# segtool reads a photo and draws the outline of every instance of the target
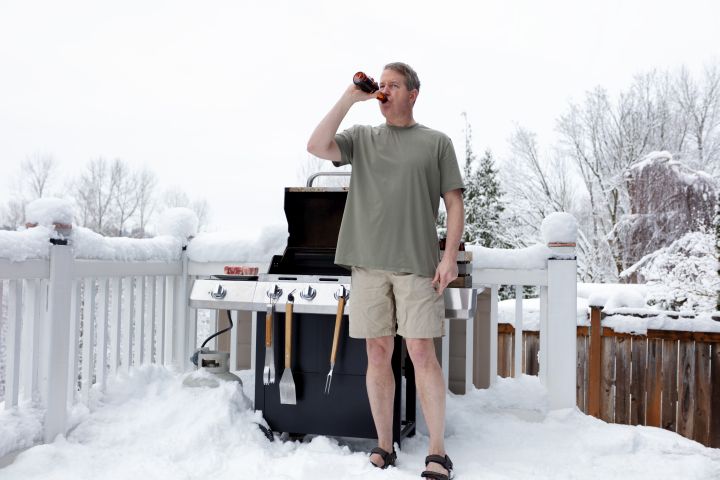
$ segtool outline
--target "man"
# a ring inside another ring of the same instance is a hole
[[[333,161],[336,166],[351,164],[354,168],[338,241],[335,263],[352,268],[352,300],[350,304],[350,337],[366,339],[368,360],[367,389],[379,444],[371,453],[370,460],[377,467],[386,468],[394,463],[396,458],[392,442],[393,404],[395,385],[391,364],[395,333],[402,335],[415,368],[417,389],[430,435],[429,453],[422,477],[440,479],[450,478],[452,466],[444,448],[445,386],[432,339],[443,335],[444,310],[443,291],[457,276],[457,252],[464,226],[463,185],[452,143],[446,135],[417,123],[413,116],[413,108],[419,93],[420,83],[414,69],[400,62],[386,65],[379,82],[380,90],[388,98],[379,108],[387,122],[376,127],[355,126],[336,135],[341,122],[354,103],[376,98],[376,94],[365,93],[354,85],[349,86],[335,105],[315,129],[308,143],[308,151],[318,157]],[[447,209],[448,231],[445,255],[440,262],[435,224],[441,196]]]

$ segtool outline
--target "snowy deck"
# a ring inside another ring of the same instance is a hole
[[[216,479],[352,479],[356,478],[403,479],[419,477],[429,438],[419,435],[404,442],[396,467],[383,472],[370,466],[365,452],[374,445],[369,441],[316,437],[294,442],[269,442],[253,423],[261,420],[232,383],[212,388],[189,389],[182,386],[182,376],[161,367],[149,366],[131,370],[130,376],[122,374],[111,381],[106,394],[95,396],[88,409],[76,409],[72,418],[73,426],[67,438],[26,450],[0,473],[4,480],[89,478]],[[475,390],[464,396],[448,396],[446,447],[456,465],[456,479],[669,479],[676,478],[706,480],[720,477],[720,450],[707,448],[695,442],[659,428],[612,425],[585,415],[575,409],[548,411],[546,395],[537,377],[523,376],[518,379],[501,379],[489,390]],[[0,415],[0,442],[12,441],[8,433],[30,438],[42,436],[38,418],[3,411]],[[246,394],[253,393],[253,378],[249,371],[240,372]]]

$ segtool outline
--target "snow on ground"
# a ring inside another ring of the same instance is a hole
[[[161,367],[146,366],[111,381],[106,395],[94,397],[89,410],[75,413],[75,426],[66,438],[60,437],[52,444],[36,446],[20,454],[13,463],[0,471],[3,480],[60,479],[233,479],[412,479],[419,478],[429,439],[422,434],[405,441],[398,457],[397,467],[383,471],[369,466],[366,453],[373,441],[313,437],[301,442],[268,442],[255,424],[263,419],[248,406],[248,401],[232,383],[224,383],[218,388],[183,388],[181,376]],[[448,395],[446,447],[456,466],[456,479],[653,479],[720,479],[720,450],[707,448],[676,434],[656,428],[607,424],[573,409],[547,412],[545,392],[536,377],[523,376],[519,379],[502,379],[490,390],[475,390],[464,396]],[[2,439],[20,429],[7,421],[11,413],[1,412]],[[245,393],[253,392],[250,371],[238,372],[245,382]]]

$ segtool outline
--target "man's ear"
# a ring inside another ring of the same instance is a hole
[[[415,103],[419,94],[419,90],[418,89],[414,89],[410,91],[410,98],[413,104]]]

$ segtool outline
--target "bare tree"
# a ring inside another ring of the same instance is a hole
[[[518,126],[510,138],[511,156],[500,171],[503,186],[511,200],[507,207],[509,219],[508,223],[516,226],[522,233],[511,234],[516,239],[511,241],[517,246],[525,246],[533,242],[537,237],[542,220],[550,213],[557,211],[572,211],[574,207],[574,196],[573,180],[563,157],[555,153],[546,161],[540,154],[535,134],[524,128]]]
[[[144,237],[147,223],[155,208],[156,204],[153,194],[157,183],[157,178],[155,174],[149,170],[145,169],[138,173],[137,194],[138,202],[137,213],[138,219],[135,231],[134,236]]]
[[[27,188],[28,199],[32,200],[43,197],[48,193],[48,189],[56,174],[57,168],[57,163],[51,155],[38,153],[30,156],[21,163],[21,184]]]
[[[162,196],[162,204],[164,208],[189,207],[191,202],[189,197],[186,192],[177,187],[171,187],[164,192]]]
[[[720,174],[720,68],[716,64],[705,67],[704,76],[701,84],[693,79],[687,68],[682,68],[677,77],[674,91],[676,100],[687,124],[688,130],[687,134],[690,140],[688,147],[693,153],[688,160],[691,167],[705,170],[714,174]]]
[[[99,233],[106,235],[113,233],[108,224],[111,219],[111,211],[117,187],[116,178],[112,173],[110,166],[105,158],[100,157],[89,162],[84,171],[74,185],[73,194],[82,214],[78,220],[84,225]]]
[[[208,203],[206,199],[202,198],[193,201],[190,207],[196,214],[198,218],[198,231],[204,227],[208,224],[210,216],[210,208]]]
[[[125,227],[127,222],[135,213],[139,205],[138,184],[138,176],[131,172],[127,163],[120,159],[117,159],[112,162],[111,171],[112,182],[114,185],[113,214],[117,237],[125,235]]]
[[[25,220],[25,209],[27,202],[21,198],[11,198],[8,202],[6,207],[1,211],[2,225],[0,226],[4,229],[14,229],[24,224]]]
[[[177,187],[173,187],[165,191],[162,197],[162,202],[164,209],[178,207],[182,207],[189,208],[195,212],[198,218],[198,227],[199,229],[208,224],[210,213],[210,208],[207,200],[203,198],[191,200],[187,193]]]

